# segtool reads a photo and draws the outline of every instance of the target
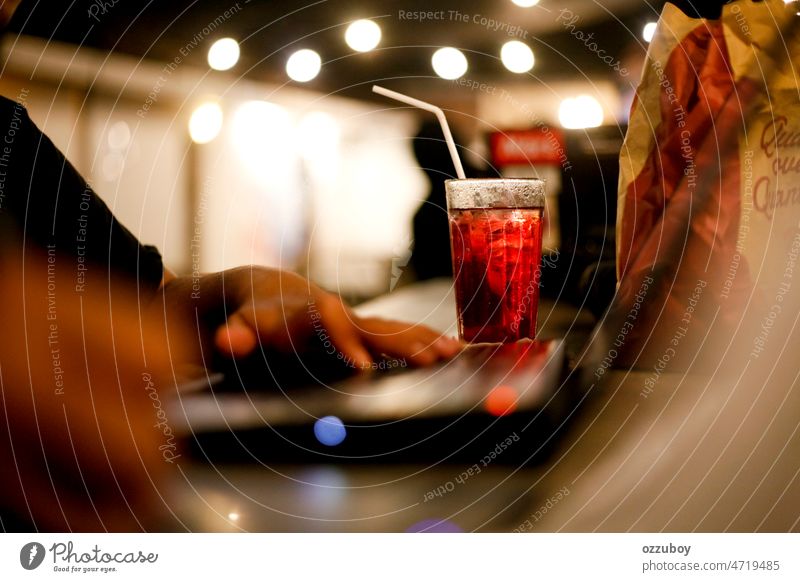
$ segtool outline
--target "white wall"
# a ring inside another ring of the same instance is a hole
[[[212,270],[239,264],[257,263],[304,271],[323,286],[348,294],[368,295],[389,291],[391,261],[400,246],[409,247],[411,217],[428,190],[424,175],[417,169],[409,143],[417,128],[413,116],[382,110],[367,104],[329,100],[286,99],[270,94],[269,106],[261,102],[250,122],[246,120],[248,101],[229,99],[224,100],[225,128],[219,138],[199,148],[203,187],[201,198],[206,209],[198,219],[203,232],[203,265]]]
[[[135,105],[115,103],[109,99],[93,100],[87,115],[86,135],[89,155],[89,172],[95,189],[124,224],[145,243],[152,244],[159,248],[167,264],[184,270],[187,262],[186,236],[190,211],[190,199],[187,190],[187,169],[183,162],[188,143],[183,134],[168,127],[172,116],[165,112],[153,111],[144,120],[137,118]]]

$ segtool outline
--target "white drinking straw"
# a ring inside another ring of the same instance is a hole
[[[451,133],[444,112],[440,108],[425,102],[379,86],[373,85],[373,92],[380,94],[387,97],[430,112],[435,114],[441,125],[442,129],[457,175],[459,179],[466,179],[466,177]]]

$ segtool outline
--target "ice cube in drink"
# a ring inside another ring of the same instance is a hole
[[[535,337],[539,292],[543,208],[511,208],[493,207],[489,208],[463,208],[450,210],[451,239],[459,331],[461,337],[468,342],[510,342]]]

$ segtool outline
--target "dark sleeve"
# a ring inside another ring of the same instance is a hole
[[[70,265],[74,269],[76,285],[79,289],[90,269],[100,269],[116,276],[123,276],[139,284],[141,295],[150,296],[157,290],[163,275],[162,259],[156,248],[140,244],[136,237],[116,220],[110,210],[51,141],[31,121],[23,105],[0,97],[0,212],[10,217],[28,245],[32,243],[58,255],[60,264]]]

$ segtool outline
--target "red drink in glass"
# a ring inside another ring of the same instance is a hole
[[[460,337],[468,342],[510,342],[535,337],[538,306],[543,216],[544,184],[538,180],[471,180],[447,181],[457,311]],[[455,207],[465,205],[476,201],[477,207]],[[527,205],[493,205],[514,202]],[[477,195],[464,196],[464,192]],[[510,182],[512,187],[503,189]]]

